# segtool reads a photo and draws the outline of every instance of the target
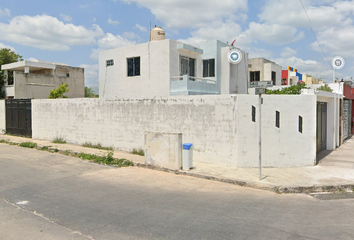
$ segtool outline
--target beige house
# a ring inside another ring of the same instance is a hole
[[[303,74],[303,82],[305,82],[307,86],[308,85],[318,84],[322,84],[324,83],[323,80],[317,79],[309,75],[305,74]]]
[[[13,63],[2,65],[0,70],[4,70],[6,77],[6,81],[3,90],[6,94],[6,98],[25,99],[31,98],[34,99],[45,99],[49,97],[50,91],[57,88],[61,85],[68,83],[70,91],[65,94],[68,98],[83,98],[85,93],[84,88],[85,84],[84,73],[84,68],[71,67],[66,64],[42,61],[22,61]]]
[[[282,69],[282,67],[274,62],[264,58],[255,58],[253,59],[249,59],[248,69],[249,71],[249,80],[250,82],[257,81],[272,81],[275,86],[277,85],[281,85]]]

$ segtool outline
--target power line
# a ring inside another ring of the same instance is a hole
[[[320,48],[326,59],[331,67],[332,67],[332,65],[323,49],[313,29],[311,20],[308,14],[302,1],[303,0],[299,0],[301,4],[308,19],[310,24],[310,28]]]

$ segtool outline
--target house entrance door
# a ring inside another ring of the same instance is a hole
[[[323,102],[317,102],[317,129],[316,133],[317,139],[317,153],[322,152],[320,151],[326,150],[327,138],[327,103]]]

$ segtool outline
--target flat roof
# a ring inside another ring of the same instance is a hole
[[[8,64],[5,64],[1,66],[1,70],[23,71],[25,67],[28,67],[30,70],[31,71],[43,69],[55,69],[57,65],[65,66],[69,66],[66,64],[52,62],[42,61],[32,61],[24,60],[26,61],[21,61]]]

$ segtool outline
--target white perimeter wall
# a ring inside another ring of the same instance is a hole
[[[5,100],[0,100],[0,134],[3,134],[5,132],[6,128],[6,119],[5,110],[6,112],[5,105]]]
[[[130,151],[134,148],[144,148],[144,132],[148,131],[157,132],[179,132],[183,134],[183,143],[189,142],[194,143],[194,161],[237,167],[258,167],[258,122],[252,122],[251,113],[252,105],[258,107],[258,96],[246,95],[219,95],[217,96],[181,96],[151,99],[82,99],[32,100],[33,128],[33,138],[52,140],[57,137],[61,137],[70,143],[82,144],[87,141],[95,144],[99,143],[105,146],[112,146],[123,151]],[[316,96],[265,96],[264,100],[262,121],[263,125],[262,137],[263,141],[263,163],[265,167],[309,166],[314,164],[316,153]],[[275,128],[275,110],[281,111],[281,129]],[[302,134],[298,132],[298,114],[304,117],[304,130]]]

